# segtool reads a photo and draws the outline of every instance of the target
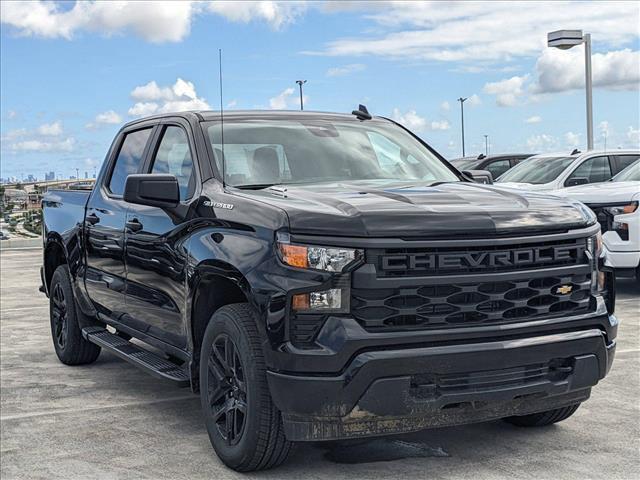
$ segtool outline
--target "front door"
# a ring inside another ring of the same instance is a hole
[[[129,321],[147,334],[179,348],[186,348],[186,334],[183,316],[186,300],[186,268],[187,260],[184,248],[185,235],[184,220],[176,211],[187,211],[189,203],[195,198],[197,178],[193,160],[193,143],[183,125],[176,123],[162,126],[144,171],[150,173],[172,174],[177,177],[180,188],[181,205],[178,209],[164,210],[160,208],[129,204],[125,233],[127,276],[126,303]]]
[[[120,317],[124,311],[124,296],[126,281],[126,273],[124,256],[125,224],[128,207],[122,198],[127,175],[139,172],[142,167],[146,149],[151,137],[152,127],[123,132],[118,140],[118,145],[99,179],[88,203],[85,221],[87,268],[85,276],[85,283],[88,294],[98,312],[113,318]]]

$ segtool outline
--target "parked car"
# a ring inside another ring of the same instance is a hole
[[[640,160],[638,160],[607,182],[562,189],[555,193],[559,195],[569,197],[583,202],[595,212],[601,226],[607,261],[616,271],[620,275],[633,274],[640,282]]]
[[[3,231],[0,231],[0,240],[8,240],[10,238],[9,234]]]
[[[602,265],[600,234],[595,215],[580,202],[522,192],[511,193],[470,180],[411,132],[391,120],[372,116],[362,107],[349,115],[311,112],[230,112],[221,120],[217,112],[190,112],[161,115],[129,122],[117,133],[92,191],[50,191],[44,196],[42,290],[50,298],[50,320],[54,349],[61,362],[72,365],[93,363],[104,349],[158,377],[189,387],[200,394],[203,416],[213,448],[226,465],[241,472],[268,468],[283,463],[293,442],[363,438],[501,418],[517,426],[544,426],[569,418],[611,368],[618,323],[614,315],[613,274]]]
[[[497,178],[520,162],[534,155],[530,153],[528,154],[511,154],[487,155],[481,154],[476,157],[463,157],[449,160],[459,171],[473,170],[484,170],[488,171],[492,174],[493,180]]]
[[[606,152],[590,151],[584,153],[574,150],[570,155],[559,153],[537,155],[521,162],[496,180],[497,184],[501,186],[540,191],[557,190],[562,188],[593,183],[606,182],[640,157],[640,151],[634,150],[618,150]]]

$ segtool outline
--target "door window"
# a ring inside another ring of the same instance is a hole
[[[177,178],[180,192],[180,198],[182,202],[193,195],[195,188],[195,181],[193,163],[187,135],[183,128],[176,126],[168,126],[165,130],[155,156],[152,168],[151,173],[173,175]]]
[[[510,162],[509,159],[498,160],[491,163],[484,168],[489,171],[492,175],[493,179],[496,179],[510,168]]]
[[[142,161],[145,148],[152,130],[152,127],[125,134],[124,140],[119,152],[112,171],[108,187],[109,191],[116,195],[123,195],[125,183],[128,175],[138,173]]]
[[[575,169],[568,179],[579,178],[587,178],[590,183],[594,183],[606,181],[610,179],[612,175],[608,157],[603,156],[601,157],[594,157],[585,161]]]
[[[640,158],[640,155],[635,154],[637,155],[618,155],[617,158],[619,165],[619,171],[623,170],[624,169],[633,163],[638,159]]]

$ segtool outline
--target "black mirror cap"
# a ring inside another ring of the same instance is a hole
[[[484,170],[464,170],[462,173],[470,180],[476,183],[487,184],[493,184],[493,178],[491,172]]]
[[[174,208],[180,203],[180,192],[177,178],[173,175],[163,174],[134,174],[128,176],[125,184],[125,188],[123,197],[125,201],[130,203],[161,208]]]
[[[588,179],[589,178],[581,177],[575,177],[568,179],[565,183],[565,187],[567,187],[583,185],[590,183]]]

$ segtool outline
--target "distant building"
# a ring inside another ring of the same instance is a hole
[[[5,205],[9,204],[9,203],[13,204],[15,208],[20,209],[26,208],[28,200],[28,194],[26,191],[12,188],[8,188],[4,190],[3,200]]]
[[[89,175],[87,171],[85,171],[84,176],[85,179],[89,179]]]
[[[45,181],[54,181],[55,179],[55,172],[53,171],[48,172],[50,173],[45,173]]]

